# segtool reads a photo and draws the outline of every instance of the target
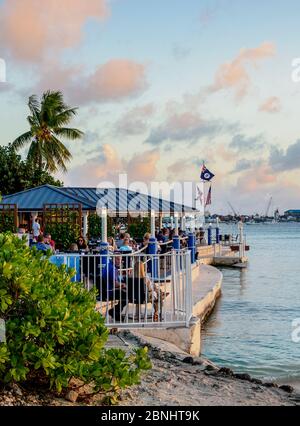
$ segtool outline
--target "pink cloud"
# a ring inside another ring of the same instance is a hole
[[[86,78],[86,81],[81,81],[81,86],[77,85],[73,89],[74,98],[79,100],[81,103],[90,102],[101,102],[121,99],[130,96],[135,96],[142,92],[146,88],[145,67],[144,65],[127,59],[113,59],[98,67],[95,73]]]
[[[104,19],[108,14],[107,0],[49,0],[45,1],[37,0],[5,0],[0,7],[0,36],[3,43],[17,60],[38,61],[50,50],[54,50],[72,47],[79,43],[82,37],[82,30],[87,20],[91,18],[98,20]]]
[[[257,191],[261,187],[274,184],[277,180],[277,177],[269,166],[265,165],[260,165],[262,166],[256,167],[253,171],[253,169],[249,170],[242,175],[237,181],[236,190],[240,193],[253,193]]]
[[[135,155],[128,161],[126,169],[127,169],[130,180],[139,180],[148,182],[153,179],[154,179],[157,173],[157,164],[160,158],[159,150],[155,149],[147,151]]]
[[[276,113],[280,111],[281,109],[281,103],[279,98],[275,96],[274,96],[265,100],[259,108],[259,111],[270,113]]]
[[[73,169],[70,170],[65,180],[68,185],[96,186],[108,181],[117,185],[119,181],[119,173],[127,173],[129,182],[138,181],[148,182],[155,178],[157,171],[157,164],[160,158],[159,151],[154,149],[133,155],[130,159],[125,159],[121,157],[116,148],[108,144],[103,144],[99,150],[100,153],[95,157],[89,160]]]
[[[216,92],[227,89],[232,89],[235,93],[237,99],[243,98],[247,93],[251,82],[247,67],[249,65],[256,66],[258,62],[275,55],[275,47],[273,43],[265,42],[256,48],[242,49],[236,57],[230,62],[222,64],[216,72],[214,84],[209,89],[210,92]]]

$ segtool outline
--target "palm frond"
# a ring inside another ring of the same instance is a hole
[[[34,136],[31,131],[29,131],[21,135],[12,143],[12,147],[17,151],[22,148],[33,139],[33,135]]]
[[[85,134],[81,131],[77,129],[71,128],[56,128],[58,129],[54,129],[54,133],[58,136],[68,139],[72,140],[76,140],[82,138],[84,135]]]

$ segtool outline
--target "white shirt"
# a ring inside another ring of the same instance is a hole
[[[40,232],[40,224],[38,222],[34,222],[32,226],[33,230],[33,236],[35,237],[39,236]]]

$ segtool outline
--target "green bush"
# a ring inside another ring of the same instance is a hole
[[[145,233],[150,232],[151,225],[150,222],[150,218],[142,218],[138,217],[140,218],[132,218],[130,223],[128,227],[128,231],[132,237],[142,239]]]
[[[81,228],[78,224],[70,222],[59,223],[50,223],[46,225],[45,232],[50,233],[52,238],[56,244],[56,248],[62,251],[66,251],[69,250],[71,244],[76,243],[81,233]]]
[[[71,282],[72,273],[63,266],[59,268],[51,263],[34,249],[27,248],[25,243],[11,234],[0,234],[0,318],[4,319],[6,326],[6,343],[0,343],[0,383],[24,382],[43,383],[60,393],[73,386],[74,381],[92,386],[92,392],[103,393],[104,397],[113,403],[119,390],[125,387],[138,383],[140,371],[151,367],[146,349],[139,349],[128,358],[122,350],[114,349],[105,350],[105,346],[108,336],[108,331],[100,314],[95,311],[95,293],[86,291],[81,284]]]
[[[102,233],[101,224],[101,217],[94,213],[88,215],[88,230],[89,238],[94,239],[102,238],[101,237],[101,231]],[[109,216],[108,215],[107,226],[107,230],[108,236],[115,236],[115,232],[113,224],[113,219]]]
[[[8,214],[0,215],[0,232],[16,232],[16,230],[14,218],[13,213],[12,214],[6,213]]]

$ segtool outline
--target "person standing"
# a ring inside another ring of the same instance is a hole
[[[40,234],[40,229],[41,229],[38,218],[35,218],[35,219],[32,226],[33,234],[33,239],[37,241],[38,238]]]

